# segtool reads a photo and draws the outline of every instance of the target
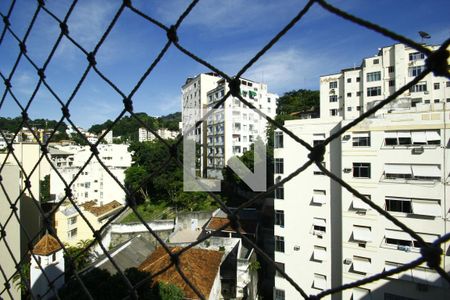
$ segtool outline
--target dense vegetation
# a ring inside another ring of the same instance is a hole
[[[278,121],[282,121],[290,119],[295,119],[297,113],[307,111],[313,110],[319,112],[320,98],[319,91],[311,90],[300,89],[298,90],[294,90],[286,93],[278,99],[277,115],[276,118]]]
[[[173,207],[179,210],[202,210],[211,208],[213,200],[208,194],[201,192],[183,192],[183,172],[182,167],[178,165],[174,158],[167,162],[170,155],[166,145],[159,141],[153,141],[142,143],[136,142],[131,144],[128,150],[132,152],[133,163],[131,167],[126,170],[125,184],[129,190],[136,192],[137,204],[152,206],[163,203],[168,207]],[[175,154],[180,162],[182,162],[182,145],[178,145],[178,150]],[[166,141],[171,145],[175,142],[173,141]]]
[[[152,129],[167,128],[170,130],[178,130],[179,123],[181,120],[181,112],[177,112],[165,116],[159,117],[154,117],[150,116],[145,113],[136,113],[136,116],[147,126]],[[121,136],[122,140],[134,141],[138,141],[138,128],[143,127],[141,123],[135,118],[131,116],[124,116],[113,126],[113,130],[114,136]],[[88,131],[97,134],[101,133],[105,129],[110,128],[113,123],[110,119],[104,122],[104,123],[91,126]]]
[[[13,133],[22,128],[22,127],[26,127],[22,122],[22,117],[17,117],[13,118],[7,117],[0,117],[0,129]],[[44,119],[30,119],[28,122],[29,125],[38,129],[51,129],[55,128],[59,121]],[[67,124],[63,123],[58,127],[58,131],[65,131],[67,128]]]

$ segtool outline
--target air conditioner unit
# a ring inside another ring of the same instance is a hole
[[[412,154],[419,155],[423,153],[424,153],[424,148],[422,147],[417,147],[412,149]]]
[[[342,139],[344,140],[342,141],[346,141],[350,140],[351,136],[349,135],[344,135]]]
[[[398,245],[397,249],[402,251],[409,252],[410,250],[410,246],[408,246]]]
[[[343,263],[346,265],[348,265],[352,264],[352,259],[348,258],[344,259]]]
[[[424,94],[429,94],[429,92],[428,91],[424,91]]]
[[[349,173],[353,170],[350,168],[344,168],[343,171],[345,173]]]
[[[300,250],[300,246],[295,246],[293,247],[294,251],[299,251]]]

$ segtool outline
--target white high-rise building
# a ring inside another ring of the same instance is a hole
[[[449,231],[449,192],[450,152],[448,148],[450,133],[449,125],[450,80],[429,74],[420,82],[388,105],[347,132],[327,146],[324,161],[325,167],[413,230],[428,244]],[[313,165],[277,190],[274,201],[275,217],[275,261],[309,294],[316,294],[325,289],[356,281],[412,261],[420,256],[420,244],[410,236],[346,190],[326,177]],[[321,76],[320,93],[321,118],[313,120],[294,120],[285,122],[285,127],[312,145],[328,137],[375,104],[389,96],[421,72],[425,64],[425,56],[401,43],[378,50],[377,56],[364,59],[360,68],[346,69],[337,74]],[[449,285],[433,270],[423,265],[391,277],[332,295],[330,299],[448,299],[450,292]],[[307,159],[308,150],[280,131],[275,131],[275,181],[280,180],[302,165]],[[300,295],[284,278],[275,276],[274,299],[297,299]],[[450,272],[449,243],[442,244],[441,267]]]
[[[241,155],[249,149],[259,136],[266,143],[266,136],[267,120],[255,111],[244,104],[237,98],[232,97],[228,99],[208,117],[207,124],[207,150],[206,154],[207,158],[207,177],[222,179],[222,168],[226,165],[229,158]],[[256,82],[245,79],[240,79],[240,84],[241,96],[252,104],[267,116],[274,118],[276,113],[278,95],[274,94],[268,92],[266,84]],[[207,93],[208,105],[208,110],[211,110],[223,96],[229,92],[229,87],[225,80],[222,79],[217,82],[217,86]]]
[[[250,148],[251,145],[259,135],[265,142],[267,121],[258,115],[257,112],[240,103],[238,99],[229,99],[211,114],[209,118],[187,136],[195,136],[195,141],[200,147],[199,174],[203,177],[222,178],[222,170],[229,158],[235,155],[241,155]],[[228,85],[225,80],[213,73],[200,74],[193,78],[188,78],[182,89],[182,127],[184,133],[195,125],[195,121],[200,121],[229,90]],[[241,95],[264,113],[273,118],[276,112],[276,104],[278,96],[267,91],[267,85],[244,79],[241,79]]]

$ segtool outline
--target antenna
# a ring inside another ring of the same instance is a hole
[[[422,31],[418,31],[418,35],[419,34],[421,38],[421,42],[424,43],[424,39],[430,39],[431,37],[431,35],[426,32]]]

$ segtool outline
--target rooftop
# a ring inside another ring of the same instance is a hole
[[[179,256],[180,266],[182,271],[189,280],[207,300],[221,264],[223,252],[195,248],[191,248]],[[139,270],[155,274],[170,266],[167,270],[157,275],[153,278],[155,282],[161,282],[173,284],[183,290],[184,298],[198,299],[198,296],[184,280],[178,272],[174,265],[171,266],[171,259],[165,249],[160,246],[139,266]],[[172,254],[179,251],[183,248],[177,247],[169,248]]]
[[[93,214],[98,217],[114,210],[122,206],[118,201],[114,200],[113,201],[108,203],[104,205],[96,206],[96,202],[94,201],[89,201],[84,203],[79,206],[81,206],[87,211],[91,212]]]
[[[55,238],[49,234],[45,234],[38,242],[34,247],[32,251],[33,254],[38,255],[46,256],[50,255],[59,250],[62,248],[61,246]]]

